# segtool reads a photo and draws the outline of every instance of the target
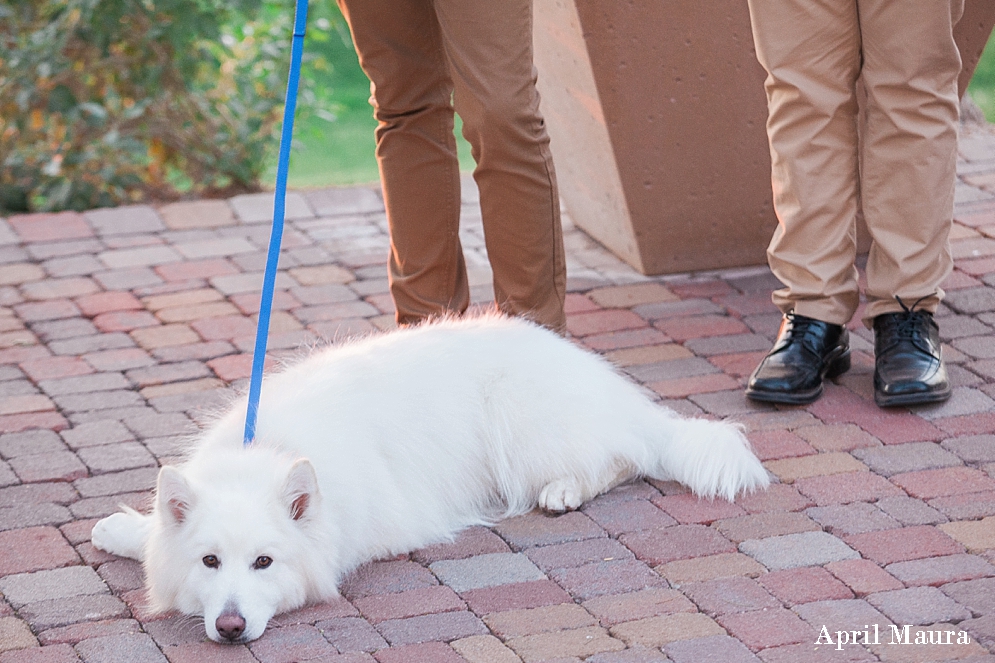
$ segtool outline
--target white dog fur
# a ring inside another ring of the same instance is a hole
[[[335,597],[341,577],[362,563],[448,540],[468,525],[487,524],[540,507],[555,512],[569,510],[620,483],[638,476],[682,482],[700,496],[732,499],[737,493],[767,486],[768,477],[739,428],[727,423],[681,418],[653,402],[606,361],[541,328],[520,320],[491,315],[461,320],[445,320],[327,348],[264,380],[256,441],[249,449],[242,448],[245,397],[199,436],[183,466],[161,468],[153,511],[149,516],[128,510],[101,520],[93,527],[92,542],[99,549],[143,561],[152,607],[203,616],[208,637],[220,642],[245,642],[259,637],[274,614]]]

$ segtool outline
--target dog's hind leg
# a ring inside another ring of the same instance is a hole
[[[126,508],[123,512],[119,512],[102,519],[95,524],[92,530],[91,541],[94,547],[109,553],[141,561],[143,560],[145,544],[148,538],[152,523],[152,517],[141,514],[131,509]]]
[[[593,484],[578,477],[561,478],[550,482],[541,490],[538,501],[538,506],[545,511],[552,513],[561,513],[578,509],[583,503],[639,475],[630,464],[622,462],[615,462],[610,464]]]
[[[538,505],[542,510],[552,513],[560,513],[575,510],[585,501],[581,483],[577,478],[560,478],[549,483],[541,490],[538,500]]]

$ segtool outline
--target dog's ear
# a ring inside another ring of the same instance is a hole
[[[157,483],[157,492],[158,508],[176,523],[183,523],[190,509],[193,505],[194,500],[193,493],[187,481],[180,471],[174,467],[166,465],[160,470]]]
[[[283,498],[289,514],[293,520],[302,520],[315,505],[318,495],[318,486],[316,474],[313,466],[309,460],[301,458],[293,463],[283,487]]]

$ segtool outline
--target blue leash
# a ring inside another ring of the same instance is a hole
[[[257,325],[244,434],[244,446],[249,446],[255,438],[258,410],[277,269],[281,246],[285,217],[287,181],[294,119],[295,114],[307,17],[308,0],[297,0],[291,52],[291,62],[286,96],[278,161],[274,206],[273,224],[270,237]]]

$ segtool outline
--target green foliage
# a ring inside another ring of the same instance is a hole
[[[178,186],[199,194],[220,190],[230,192],[254,189],[274,143],[285,91],[294,0],[279,3],[256,0],[0,0],[0,207],[9,210],[84,209],[153,197],[173,197]],[[319,58],[308,57],[300,106],[304,111],[317,100],[307,82],[328,65]]]
[[[314,67],[304,72],[316,96],[310,103],[319,109],[305,117],[300,118],[295,126],[294,150],[291,157],[289,182],[291,187],[308,187],[376,182],[379,178],[375,149],[374,130],[377,125],[370,102],[370,82],[361,69],[346,24],[335,3],[330,0],[311,0],[307,41],[305,53],[313,56],[324,65],[321,69]],[[475,165],[470,153],[470,147],[460,132],[460,119],[456,117],[456,140],[462,171],[472,171]],[[271,186],[275,180],[276,156],[273,152],[261,180],[265,186]],[[274,0],[264,0],[268,6]]]
[[[995,122],[995,34],[988,42],[969,85],[968,90],[972,98],[981,108],[989,122]]]
[[[312,0],[309,14],[308,37],[305,52],[319,59],[325,65],[322,69],[312,68],[305,73],[316,97],[310,103],[318,109],[307,117],[300,118],[295,126],[295,141],[290,163],[290,186],[297,187],[343,185],[376,181],[379,176],[375,152],[374,130],[377,125],[370,102],[370,82],[360,68],[347,26],[334,2]],[[275,180],[276,152],[270,154],[266,170],[261,179],[265,186],[271,186]]]

